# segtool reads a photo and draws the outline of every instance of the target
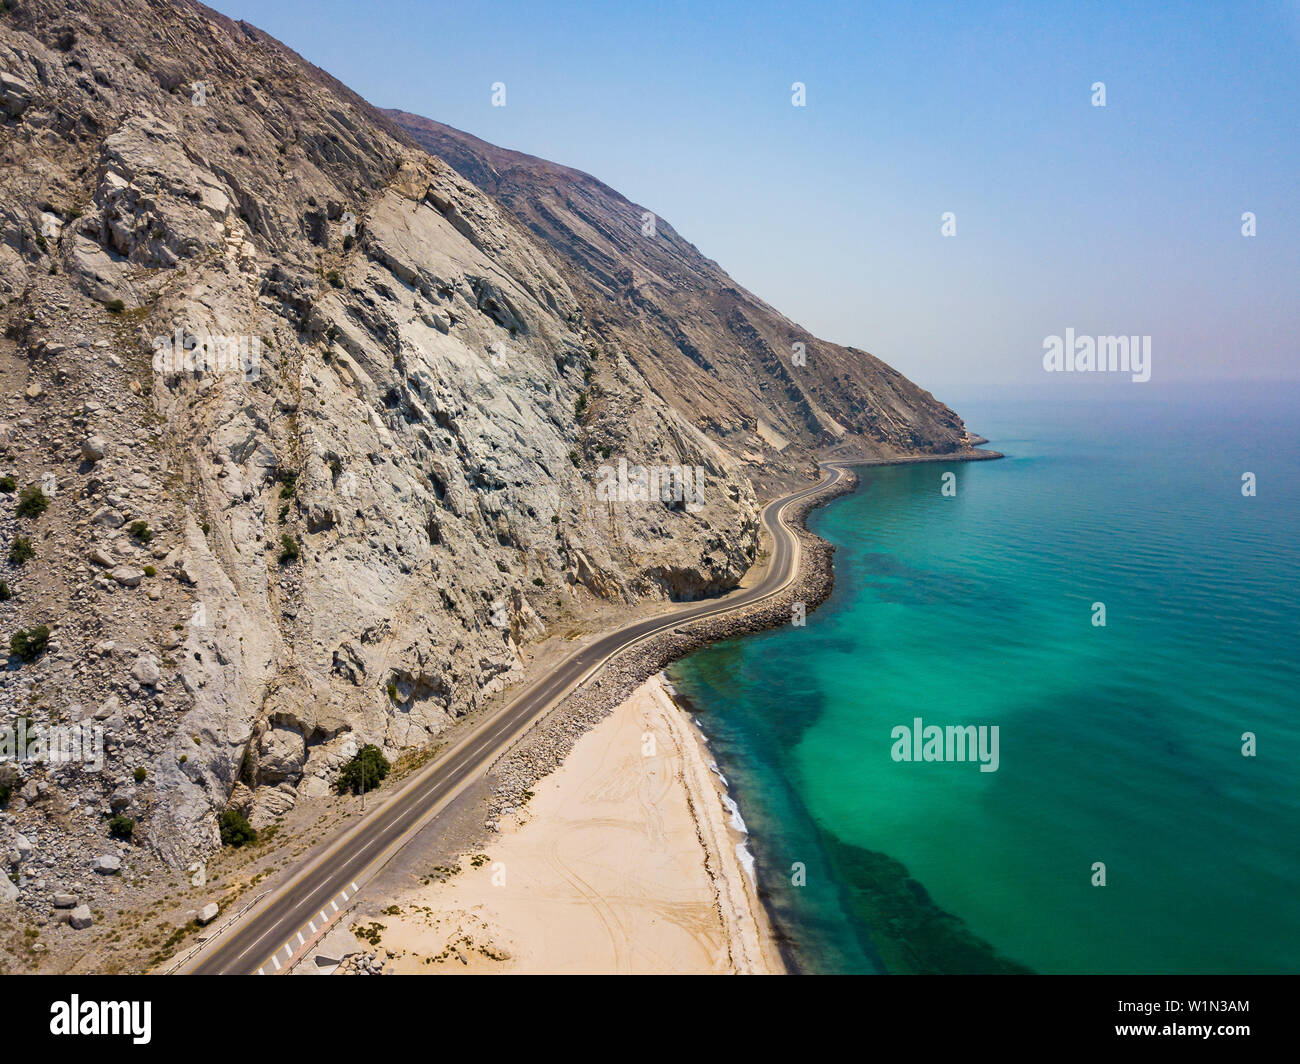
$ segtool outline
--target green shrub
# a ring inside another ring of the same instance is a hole
[[[535,577],[532,582],[535,586],[540,587],[544,587],[544,580],[540,577]]]
[[[35,556],[35,552],[29,537],[23,536],[16,536],[9,550],[8,557],[10,564],[20,566]]]
[[[16,483],[15,478],[11,475],[5,475],[0,478],[0,492],[10,494],[16,490]]]
[[[342,288],[342,280],[337,270],[331,270],[326,273],[325,278],[330,285],[336,288]]]
[[[46,648],[51,630],[45,625],[39,625],[29,629],[20,629],[12,635],[9,643],[10,653],[26,662],[34,661]]]
[[[8,601],[13,598],[13,593],[6,581],[0,579],[0,602]]]
[[[300,549],[297,541],[287,533],[282,535],[282,547],[279,556],[279,561],[282,565],[295,560],[300,556]]]
[[[389,681],[387,684],[387,693],[390,699],[395,702],[398,700],[398,694],[395,682]]]
[[[129,527],[129,532],[133,537],[138,539],[144,543],[150,542],[155,534],[144,520],[138,520],[131,523]]]
[[[341,771],[338,781],[338,789],[340,793],[360,794],[363,790],[368,791],[374,790],[390,771],[391,766],[378,747],[366,744],[357,754]]]
[[[147,777],[147,770],[143,767],[137,767],[134,771],[134,778],[137,783],[143,782]]]
[[[10,784],[0,783],[0,808],[6,807],[12,792],[12,788]]]
[[[151,565],[145,565],[143,568],[143,572],[146,577],[152,578],[157,575],[157,570],[155,566]]]
[[[20,492],[17,510],[18,517],[35,518],[41,515],[48,507],[50,501],[40,488],[34,485],[29,485]]]
[[[116,314],[121,314],[125,309],[125,305],[121,299],[114,299],[109,301],[105,305],[106,309],[111,313]]]
[[[131,841],[135,824],[133,820],[121,815],[115,815],[107,822],[110,836],[126,841]]]
[[[237,848],[256,841],[257,834],[245,817],[236,810],[228,809],[221,813],[219,819],[219,828],[222,845]]]

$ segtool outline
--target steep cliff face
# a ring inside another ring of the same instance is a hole
[[[821,341],[739,286],[669,225],[586,173],[492,145],[445,125],[403,111],[384,112],[416,140],[498,201],[554,251],[595,332],[625,352],[659,394],[751,467],[788,467],[830,447],[861,457],[957,453],[970,446],[964,425],[954,412],[871,354]]]
[[[11,781],[10,812],[102,848],[109,810],[136,820],[136,836],[177,864],[216,844],[215,813],[231,801],[265,823],[304,795],[321,795],[359,743],[376,742],[391,754],[424,742],[521,673],[520,647],[593,601],[705,595],[734,585],[754,559],[757,529],[754,491],[732,457],[658,394],[636,363],[592,333],[567,279],[544,248],[470,182],[417,147],[367,105],[263,33],[193,5],[124,0],[23,0],[0,16],[0,284],[4,443],[0,473],[41,489],[48,508],[19,517],[15,493],[0,496],[3,549],[25,536],[35,557],[3,565],[13,597],[0,603],[0,635],[49,625],[49,647],[0,675],[3,721],[103,727],[107,743],[104,771],[24,762]]]
[[[434,156],[354,94],[260,31],[183,0],[11,0],[0,14],[0,478],[0,568],[10,597],[0,596],[0,637],[24,634],[0,679],[0,726],[83,728],[105,736],[103,769],[36,759],[2,767],[11,823],[57,834],[45,875],[56,882],[85,875],[85,853],[102,850],[110,812],[135,820],[136,839],[178,865],[217,845],[216,813],[232,804],[265,824],[304,796],[321,796],[361,743],[377,743],[391,755],[420,744],[522,675],[523,647],[596,603],[707,596],[737,584],[757,551],[756,470],[790,478],[827,444],[878,455],[960,451],[967,437],[955,414],[869,355],[817,342],[730,280],[662,222],[644,239],[640,211],[588,176],[499,150],[423,120],[399,116]]]

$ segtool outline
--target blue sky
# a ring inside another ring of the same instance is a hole
[[[340,2],[336,0],[219,0],[218,9],[268,31],[373,102],[427,115],[491,141],[586,170],[667,220],[741,283],[819,336],[871,350],[944,399],[1064,392],[1102,381],[1042,372],[1043,339],[1071,327],[1078,333],[1152,335],[1152,381],[1142,386],[1107,378],[1103,385],[1156,392],[1220,378],[1300,379],[1300,0],[1257,3],[832,3],[802,6],[754,2],[631,4]],[[1241,236],[1243,211],[1257,214],[1258,236]],[[790,105],[795,80],[807,84],[807,107]],[[507,85],[507,107],[491,106],[491,84]],[[944,211],[956,213],[956,237],[939,234]],[[1090,103],[1095,80],[1106,83],[1106,107]]]

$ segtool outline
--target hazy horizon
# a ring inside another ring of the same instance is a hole
[[[569,19],[507,2],[490,21],[467,9],[382,0],[363,8],[334,1],[222,2],[217,9],[264,29],[380,107],[400,108],[466,131],[492,143],[584,170],[663,218],[741,284],[820,337],[871,351],[947,402],[973,396],[1163,393],[1176,382],[1299,380],[1295,178],[1300,171],[1300,2],[1133,12],[1118,4],[1096,3],[1083,12],[1025,4],[978,10],[954,4],[923,12],[891,3],[866,13],[838,3],[808,13],[727,2],[707,12],[682,3],[663,4],[653,25],[626,12],[572,10]],[[1139,384],[1120,374],[1047,374],[1042,367],[1044,339],[1070,328],[1081,334],[1151,336],[1151,380]],[[806,85],[806,107],[792,106],[793,83]],[[944,212],[955,214],[955,236],[941,236]],[[1243,212],[1254,212],[1256,236],[1243,236]],[[493,84],[506,87],[505,106],[492,106]],[[1093,105],[1098,81],[1105,83],[1106,106]]]

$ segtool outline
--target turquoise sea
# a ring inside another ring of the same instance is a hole
[[[860,491],[812,514],[809,527],[835,544],[836,591],[806,623],[716,645],[676,664],[669,674],[695,710],[748,825],[762,891],[798,967],[813,972],[997,971],[1166,973],[1300,972],[1300,544],[1300,402],[1294,390],[1225,389],[1175,400],[971,403],[957,408],[1005,460],[861,469]],[[972,762],[895,761],[890,730],[919,718],[927,725],[998,725],[1000,762],[994,773]],[[1242,496],[1244,472],[1256,474],[1257,495]],[[942,473],[955,473],[956,496],[941,493]],[[1246,732],[1255,735],[1255,756],[1242,756]],[[1105,626],[1094,625],[1094,603],[1105,605]]]

